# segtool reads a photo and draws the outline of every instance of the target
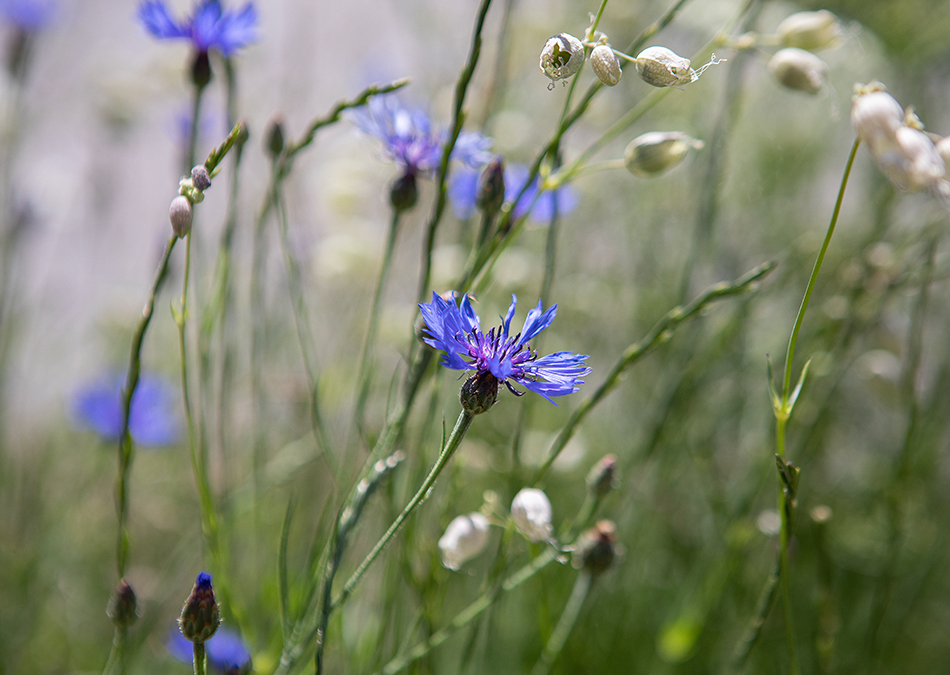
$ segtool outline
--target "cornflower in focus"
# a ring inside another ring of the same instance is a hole
[[[578,379],[591,371],[584,363],[588,356],[564,351],[552,353],[539,358],[528,342],[551,324],[556,314],[557,304],[542,312],[541,300],[528,314],[521,332],[510,336],[510,325],[515,312],[517,299],[514,295],[502,324],[484,333],[467,295],[456,305],[454,298],[447,301],[434,292],[432,302],[419,305],[425,322],[426,344],[445,352],[441,364],[448,368],[463,371],[476,370],[474,379],[497,391],[498,384],[503,383],[514,395],[521,396],[525,392],[514,389],[513,382],[542,396],[554,404],[552,397],[574,393],[583,382]]]
[[[538,181],[537,177],[530,183],[521,198],[517,199],[527,182],[529,172],[527,166],[515,164],[505,168],[504,176],[505,190],[505,202],[511,204],[512,218],[517,219],[528,213],[533,222],[548,223],[555,214],[566,215],[573,211],[578,204],[578,198],[574,189],[569,185],[564,185],[554,190],[546,190],[538,197]],[[456,173],[449,187],[448,194],[453,206],[453,211],[459,219],[464,220],[470,217],[475,209],[479,183],[479,172],[472,170],[463,170]]]
[[[211,669],[225,673],[236,667],[242,672],[249,671],[251,660],[251,654],[237,632],[220,626],[213,636],[204,643],[209,665]],[[177,628],[172,628],[166,646],[173,657],[181,662],[191,664],[193,659],[193,644],[185,638]]]
[[[421,111],[404,108],[395,95],[373,97],[364,108],[352,113],[351,118],[362,131],[380,140],[387,156],[394,160],[401,173],[391,188],[391,198],[394,208],[405,210],[414,206],[417,197],[416,177],[432,178],[440,164],[447,133],[433,130],[429,117]],[[459,135],[452,152],[452,158],[472,167],[477,167],[489,161],[492,157],[489,151],[492,140],[476,132],[464,132]]]
[[[131,400],[129,415],[129,431],[135,443],[146,446],[162,446],[174,444],[179,437],[180,425],[176,414],[177,404],[174,387],[160,377],[152,375],[142,375]],[[72,402],[72,418],[78,426],[94,431],[107,441],[117,441],[122,431],[122,393],[125,382],[125,375],[114,375],[85,386],[76,393]]]
[[[253,4],[247,3],[241,10],[233,11],[223,10],[219,0],[205,0],[195,7],[193,15],[179,22],[175,21],[163,0],[150,0],[139,5],[138,15],[147,30],[158,39],[189,39],[198,53],[205,54],[213,48],[227,57],[237,50],[257,40],[257,14]]]

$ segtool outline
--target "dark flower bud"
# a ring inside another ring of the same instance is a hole
[[[595,577],[609,569],[617,556],[616,529],[614,522],[607,520],[601,520],[596,523],[594,527],[581,534],[574,551],[573,566],[578,569],[582,568]]]
[[[284,147],[283,119],[279,116],[275,116],[270,120],[265,136],[265,148],[270,155],[272,159],[276,159],[281,153]]]
[[[604,497],[613,489],[618,488],[618,481],[616,476],[617,462],[617,457],[613,454],[608,454],[595,464],[591,469],[586,479],[588,490],[595,497]]]
[[[463,385],[460,394],[460,401],[464,410],[469,413],[475,415],[483,413],[490,409],[497,400],[498,388],[498,379],[488,371],[469,377]]]
[[[408,172],[393,182],[390,191],[390,201],[394,209],[400,212],[409,210],[416,204],[418,197],[418,190],[414,173]]]
[[[192,182],[195,188],[201,191],[206,190],[211,187],[211,180],[210,175],[205,165],[201,164],[195,166],[191,171],[191,176]]]
[[[213,636],[220,622],[219,608],[216,602],[211,582],[211,575],[202,571],[198,576],[191,594],[184,604],[179,621],[179,627],[183,636],[190,641],[195,643],[207,641]]]
[[[181,239],[190,232],[193,218],[193,210],[191,201],[183,195],[179,195],[172,200],[169,210],[169,217],[174,233]]]
[[[198,51],[193,62],[191,70],[191,79],[193,84],[199,89],[203,89],[210,82],[212,75],[209,57],[207,51]]]
[[[504,162],[502,156],[495,156],[482,172],[479,189],[476,199],[476,205],[488,215],[494,215],[502,208],[505,198]]]
[[[107,614],[116,626],[122,628],[126,628],[134,624],[138,617],[136,596],[131,586],[127,583],[125,579],[121,579],[110,599],[107,608]]]

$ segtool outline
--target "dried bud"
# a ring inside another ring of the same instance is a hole
[[[588,490],[593,496],[601,498],[605,496],[612,490],[618,488],[618,483],[616,475],[617,463],[617,457],[613,454],[608,454],[595,464],[591,469],[586,479]]]
[[[581,534],[575,547],[572,565],[578,569],[582,568],[594,576],[598,576],[609,569],[617,556],[616,529],[614,522],[607,520],[601,520],[596,523],[594,527]]]
[[[536,542],[549,539],[553,529],[551,524],[552,514],[552,508],[549,500],[543,491],[532,488],[525,488],[517,493],[511,504],[511,515],[518,530],[530,540]]]
[[[489,537],[489,520],[479,512],[459,516],[452,520],[438,543],[442,558],[443,565],[447,568],[453,570],[458,570],[463,563],[481,553],[487,545]]]
[[[769,62],[768,67],[771,74],[782,84],[788,88],[814,95],[820,91],[823,83],[827,76],[827,66],[824,61],[810,52],[797,48],[785,48],[775,53]]]
[[[786,47],[792,47],[812,51],[836,46],[840,43],[843,33],[841,26],[836,16],[828,10],[798,12],[789,16],[779,24],[777,31],[781,44]]]
[[[183,636],[191,642],[205,642],[213,636],[220,622],[219,608],[216,602],[211,582],[211,575],[202,571],[198,576],[194,587],[182,610],[179,621],[179,627]]]
[[[193,209],[191,201],[183,195],[178,195],[172,200],[169,210],[169,218],[174,232],[179,238],[183,238],[190,232],[193,219]]]
[[[633,174],[640,177],[649,177],[659,175],[681,163],[686,156],[690,148],[701,149],[704,145],[702,141],[693,138],[681,132],[648,132],[634,139],[627,147],[624,154],[625,167]]]
[[[495,156],[481,174],[479,188],[476,200],[477,206],[488,215],[494,215],[500,210],[505,198],[504,162],[502,156]]]
[[[191,176],[192,182],[195,188],[201,191],[207,190],[212,185],[210,175],[205,165],[201,164],[195,166],[191,171]]]
[[[196,53],[191,70],[191,79],[193,84],[199,89],[203,89],[210,82],[212,74],[207,50],[201,50]]]
[[[460,392],[460,401],[464,410],[473,415],[481,414],[489,410],[497,402],[498,386],[498,379],[488,371],[470,376],[463,385]]]
[[[284,147],[283,119],[279,116],[275,116],[270,120],[265,136],[265,148],[270,155],[272,159],[276,159],[281,153]]]
[[[393,208],[400,212],[409,210],[417,203],[418,193],[415,174],[409,171],[393,182],[390,188],[390,201]]]
[[[590,56],[591,67],[596,75],[602,83],[608,86],[615,86],[620,80],[622,76],[622,72],[619,61],[617,57],[610,46],[606,44],[602,44],[595,47]]]
[[[579,71],[584,61],[584,47],[580,40],[568,33],[561,33],[548,39],[540,55],[540,69],[553,81],[570,77]]]
[[[131,587],[127,582],[122,578],[110,598],[107,608],[107,614],[112,620],[115,626],[122,628],[126,628],[134,624],[138,617],[136,595]]]

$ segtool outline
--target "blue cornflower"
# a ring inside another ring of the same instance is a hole
[[[432,302],[419,305],[425,322],[426,344],[445,352],[441,364],[448,368],[458,370],[475,370],[477,375],[484,377],[489,374],[519,397],[523,392],[513,388],[512,381],[542,396],[553,403],[552,396],[562,396],[575,392],[582,381],[578,379],[592,370],[583,363],[589,356],[564,351],[552,353],[539,358],[527,343],[551,324],[556,314],[557,304],[542,312],[541,300],[528,314],[521,332],[511,337],[510,326],[515,311],[517,299],[514,295],[502,325],[483,333],[480,328],[480,320],[473,310],[467,294],[457,306],[453,298],[447,301],[434,292]]]
[[[351,118],[362,131],[381,140],[387,155],[395,161],[403,175],[431,177],[439,166],[446,133],[433,130],[431,121],[424,112],[403,107],[395,95],[374,96],[363,108],[352,113]],[[493,140],[475,132],[463,132],[459,137],[453,150],[452,157],[473,168],[491,160],[490,146]]]
[[[249,669],[251,654],[237,633],[221,625],[212,637],[204,643],[209,663],[212,669],[222,672],[227,672],[233,668],[239,668],[242,672]],[[193,644],[185,638],[177,628],[172,628],[167,643],[167,648],[174,658],[185,663],[193,663]]]
[[[224,11],[219,0],[204,0],[196,6],[192,16],[180,22],[175,21],[163,0],[150,0],[139,5],[138,17],[150,33],[160,39],[185,39],[190,40],[198,53],[206,53],[212,49],[219,50],[225,57],[237,50],[257,40],[257,14],[253,4],[249,2],[240,11]]]
[[[517,219],[525,214],[530,207],[529,219],[536,222],[547,222],[553,217],[556,203],[558,214],[563,216],[574,210],[578,203],[576,192],[569,184],[554,190],[545,191],[532,206],[538,191],[538,181],[536,177],[523,195],[512,208],[512,216]],[[452,203],[454,212],[458,218],[464,220],[470,217],[475,210],[479,177],[478,171],[463,169],[455,174],[448,189],[448,195]],[[526,166],[518,164],[507,166],[504,173],[505,187],[505,200],[508,204],[515,200],[527,181],[529,172]]]
[[[34,32],[45,27],[51,20],[55,12],[55,3],[51,0],[0,0],[0,17],[22,30],[29,32]]]
[[[170,445],[176,442],[180,433],[180,425],[176,412],[178,408],[176,389],[163,379],[152,375],[142,375],[131,401],[129,423],[130,434],[137,444],[148,446]],[[121,431],[122,417],[121,401],[125,375],[112,375],[84,387],[77,392],[72,403],[72,416],[80,426],[91,429],[108,441],[118,440]]]

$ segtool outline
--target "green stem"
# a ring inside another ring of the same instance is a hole
[[[193,642],[193,653],[194,675],[206,675],[206,652],[203,642]]]
[[[470,427],[475,415],[464,410],[460,414],[458,419],[438,458],[424,481],[414,496],[349,579],[344,585],[340,595],[332,602],[331,610],[340,606],[349,596],[369,567],[375,560],[406,521],[428,496],[437,479],[456,450]]]
[[[556,627],[549,639],[538,662],[532,670],[532,675],[544,675],[549,672],[554,662],[562,651],[567,639],[575,624],[584,601],[589,593],[594,578],[588,573],[582,570],[578,575],[567,604],[564,609]]]
[[[124,646],[127,629],[121,626],[116,626],[112,648],[108,659],[103,671],[103,675],[110,675],[114,671],[121,675],[125,672],[124,653]]]

